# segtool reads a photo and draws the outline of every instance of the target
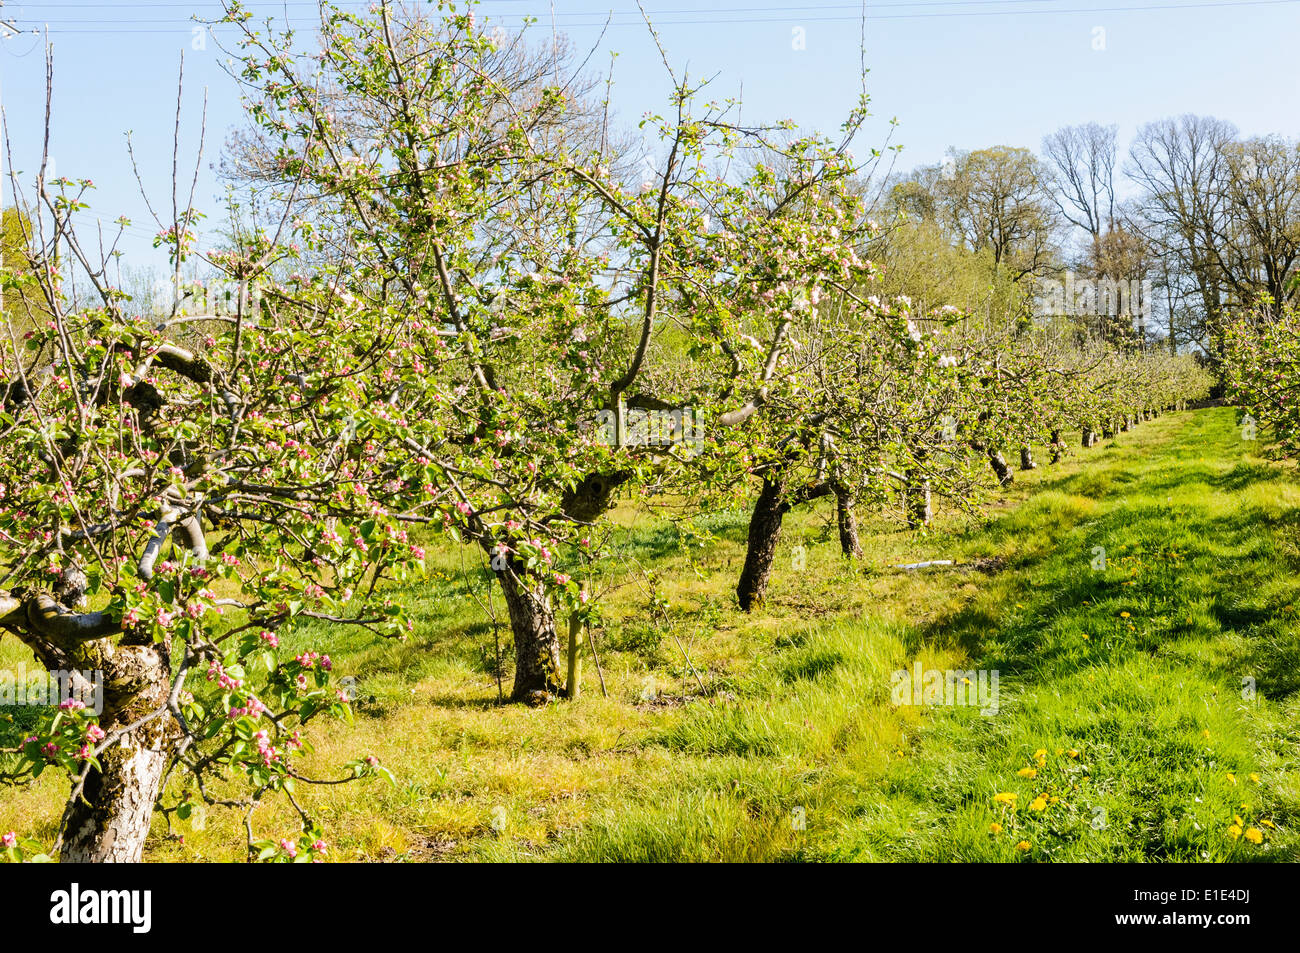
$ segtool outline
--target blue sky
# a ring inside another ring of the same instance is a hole
[[[859,143],[858,155],[884,143],[890,118],[898,118],[899,167],[939,161],[948,147],[975,148],[997,144],[1038,147],[1042,136],[1062,125],[1091,121],[1119,124],[1122,147],[1142,122],[1193,111],[1233,121],[1244,133],[1300,137],[1300,78],[1295,45],[1300,36],[1300,0],[955,0],[878,0],[867,5],[866,48],[874,119]],[[26,30],[48,26],[56,57],[52,144],[58,174],[95,180],[95,212],[110,220],[123,213],[135,222],[124,248],[134,264],[158,263],[150,242],[155,229],[140,199],[124,143],[131,129],[146,182],[157,184],[152,197],[169,209],[176,70],[184,52],[187,94],[182,117],[182,167],[193,159],[204,89],[208,98],[208,136],[196,203],[213,218],[220,217],[220,183],[211,169],[227,131],[241,122],[238,91],[221,69],[223,55],[211,37],[198,50],[191,15],[213,15],[221,7],[216,0],[149,0],[121,2],[6,0],[0,14]],[[854,102],[858,85],[860,5],[848,1],[778,5],[762,0],[645,0],[673,62],[697,75],[717,73],[718,95],[743,92],[747,119],[791,117],[809,128],[834,129]],[[555,0],[555,23],[583,50],[597,43],[607,15],[615,14],[591,63],[605,69],[609,49],[617,50],[615,104],[629,126],[646,110],[662,108],[667,87],[662,64],[632,1]],[[40,149],[44,82],[41,38],[28,34],[0,40],[4,105],[16,167],[34,172]],[[551,6],[544,0],[488,0],[478,6],[480,15],[513,27],[523,14],[539,17],[538,36],[551,29]],[[250,0],[253,11],[290,19],[306,30],[314,19],[314,2]]]

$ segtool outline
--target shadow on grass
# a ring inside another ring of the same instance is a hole
[[[1283,697],[1300,688],[1300,627],[1293,605],[1300,601],[1300,579],[1292,581],[1295,558],[1277,545],[1276,531],[1300,531],[1300,507],[1268,511],[1254,505],[1225,511],[1221,497],[1266,484],[1289,482],[1285,470],[1254,463],[1236,463],[1229,469],[1206,464],[1199,455],[1205,438],[1230,451],[1231,435],[1197,428],[1187,437],[1164,445],[1142,460],[1146,468],[1119,474],[1113,466],[1133,466],[1122,447],[1113,464],[1042,482],[1037,490],[1088,497],[1100,504],[1097,514],[1068,514],[1052,526],[1041,525],[1050,512],[1031,519],[1033,500],[987,525],[985,537],[1013,542],[1017,533],[1040,534],[1016,561],[1020,567],[1001,600],[993,592],[916,629],[908,650],[921,644],[962,648],[975,663],[1010,676],[1032,674],[1037,678],[1066,678],[1101,664],[1115,665],[1136,654],[1192,654],[1199,669],[1237,689],[1248,675],[1264,697]],[[1166,493],[1200,483],[1210,491],[1200,503],[1169,505]],[[1106,570],[1098,569],[1099,547],[1105,550]]]

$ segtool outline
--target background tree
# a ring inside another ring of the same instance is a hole
[[[1230,124],[1213,118],[1186,115],[1143,125],[1131,147],[1125,173],[1139,189],[1129,221],[1157,256],[1174,266],[1196,292],[1199,308],[1192,312],[1194,323],[1184,328],[1185,335],[1213,355],[1219,354],[1219,319],[1226,302],[1227,292],[1220,241],[1226,225],[1224,196],[1230,172],[1224,153],[1237,132]]]
[[[960,241],[973,251],[990,253],[996,266],[1007,271],[1015,281],[1046,270],[1056,253],[1056,212],[1045,186],[1047,173],[1041,162],[1028,149],[997,146],[986,149],[950,152],[951,164],[944,166],[934,182],[941,213]]]

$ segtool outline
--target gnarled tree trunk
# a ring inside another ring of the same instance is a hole
[[[117,743],[109,745],[99,756],[102,772],[90,772],[80,796],[69,803],[63,816],[61,861],[77,863],[140,863],[165,769],[181,738],[177,724],[170,714],[165,713],[134,728]],[[109,737],[166,706],[170,687],[170,663],[163,645],[150,644],[101,645],[99,657],[104,677],[104,707],[98,723]]]
[[[990,463],[998,479],[1000,485],[1004,487],[1009,485],[1014,482],[1014,477],[1001,452],[997,450],[990,450],[988,453]]]
[[[762,602],[769,580],[780,535],[783,518],[789,507],[785,499],[786,477],[779,475],[774,478],[764,478],[762,489],[755,503],[749,526],[746,557],[737,588],[737,595],[740,608],[747,612]]]
[[[1036,469],[1037,465],[1033,459],[1032,448],[1027,445],[1020,449],[1020,470],[1025,471]]]
[[[838,530],[840,543],[843,555],[850,558],[861,558],[862,552],[854,507],[855,501],[853,494],[845,488],[837,484],[834,489],[836,497]]]
[[[906,496],[906,508],[908,527],[914,529],[928,526],[933,516],[930,483],[922,475],[919,469],[909,469],[907,473]]]
[[[561,694],[564,682],[561,666],[561,646],[556,627],[554,610],[548,599],[529,583],[527,574],[521,565],[512,562],[511,571],[499,573],[507,607],[514,641],[516,667],[511,699],[536,704],[546,701],[548,696]]]
[[[147,635],[121,634],[121,624],[103,612],[75,612],[84,602],[87,578],[79,569],[67,569],[54,593],[0,594],[0,625],[18,636],[48,671],[61,673],[60,690],[68,686],[102,704],[97,723],[110,741],[98,754],[101,770],[89,772],[81,789],[65,808],[58,845],[62,862],[140,862],[164,772],[181,739],[180,727],[166,708],[171,685],[171,666],[166,643],[154,643]]]
[[[737,587],[737,596],[741,609],[747,612],[762,602],[771,574],[784,515],[793,507],[827,495],[833,490],[830,481],[818,480],[791,489],[789,477],[778,471],[771,471],[764,478],[762,489],[756,501],[749,526],[746,559]]]
[[[528,572],[521,565],[511,561],[511,571],[497,571],[507,607],[515,650],[516,665],[511,701],[539,704],[563,692],[565,683],[561,665],[561,638],[557,631],[554,607],[529,582]],[[612,474],[591,474],[563,496],[562,505],[566,517],[579,522],[592,522],[609,508],[617,488],[631,478],[631,473],[620,471]]]

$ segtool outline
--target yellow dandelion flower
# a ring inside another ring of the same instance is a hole
[[[1276,829],[1276,825],[1272,821],[1268,819],[1260,819],[1259,823],[1272,829]]]
[[[1069,749],[1066,753],[1070,758],[1074,759],[1079,756],[1079,751],[1076,749]]]
[[[1036,778],[1037,774],[1037,770],[1030,767],[1021,768],[1017,773],[1019,776],[1031,779]]]
[[[1017,794],[1013,792],[1003,792],[995,795],[994,798],[995,802],[1012,805],[1017,801]]]
[[[1057,796],[1052,796],[1049,800],[1049,804],[1057,804],[1061,799]]]
[[[1233,773],[1229,772],[1226,776],[1229,782],[1234,785],[1237,783],[1236,777]]]
[[[1234,823],[1228,828],[1227,833],[1228,836],[1235,841],[1242,835],[1242,828]]]
[[[1260,777],[1258,773],[1250,773],[1249,776],[1249,780],[1257,784],[1261,783],[1260,782]]]
[[[1244,832],[1245,839],[1251,843],[1258,845],[1262,843],[1263,835],[1261,831],[1254,827],[1248,827]]]
[[[1211,735],[1210,731],[1207,729],[1202,732],[1204,738],[1209,739]]]
[[[1233,819],[1234,825],[1239,826],[1243,826],[1244,822],[1240,816],[1234,815]]]
[[[1120,614],[1121,619],[1122,618],[1128,618],[1130,617],[1130,613],[1126,611],[1122,611]]]
[[[1026,852],[1030,850],[1031,846],[1029,842],[1022,840],[1015,845],[1015,849],[1022,852]]]
[[[1047,800],[1041,794],[1029,804],[1029,809],[1032,811],[1043,811],[1047,805]]]
[[[1089,640],[1090,638],[1089,634],[1083,632],[1082,636],[1083,640]]]
[[[1035,751],[1033,755],[1034,759],[1040,759],[1045,757],[1047,753],[1046,749],[1039,748]]]
[[[990,833],[995,835],[1001,833],[1003,829],[1002,825],[995,822],[990,825],[989,829]]]

